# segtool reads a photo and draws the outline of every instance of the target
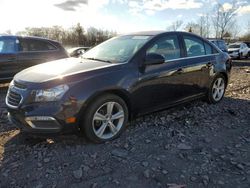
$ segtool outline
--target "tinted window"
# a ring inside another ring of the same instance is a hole
[[[226,46],[224,42],[222,41],[218,41],[218,47],[221,49],[226,49]]]
[[[191,36],[184,36],[184,40],[187,52],[187,56],[190,57],[205,55],[206,54],[205,49],[203,43],[203,41],[195,37]]]
[[[0,38],[0,53],[15,53],[16,49],[15,51],[16,41],[15,39],[7,38],[2,38],[4,37]]]
[[[56,48],[56,47],[49,43],[49,42],[37,40],[29,39],[25,39],[27,40],[22,40],[21,45],[21,51],[44,51],[55,50]]]
[[[177,36],[175,35],[170,36],[164,37],[156,41],[147,51],[147,53],[156,53],[161,55],[167,60],[176,59],[181,57],[180,53],[180,49]]]

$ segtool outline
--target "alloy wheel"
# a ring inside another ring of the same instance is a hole
[[[109,139],[115,136],[121,129],[123,125],[125,118],[125,113],[123,108],[119,103],[110,101],[112,102],[107,102],[100,106],[94,114],[92,122],[92,126],[95,134],[98,138],[103,139]]]
[[[224,94],[225,90],[225,82],[223,78],[220,77],[216,79],[213,85],[212,90],[212,96],[215,101],[220,101],[222,98]]]

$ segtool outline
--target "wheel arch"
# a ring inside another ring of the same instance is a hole
[[[105,95],[106,94],[111,94],[119,96],[122,100],[123,99],[126,104],[128,109],[128,113],[129,119],[130,121],[132,118],[132,106],[131,101],[129,97],[129,93],[126,91],[119,89],[109,89],[111,90],[107,90],[99,92],[98,92],[94,94],[88,99],[86,100],[81,108],[80,113],[79,111],[80,121],[82,121],[83,116],[81,115],[85,113],[84,112],[93,101],[101,96]]]
[[[218,75],[220,75],[220,74],[224,76],[226,80],[225,79],[226,83],[226,87],[227,87],[229,79],[227,73],[223,72],[218,72],[217,76]]]

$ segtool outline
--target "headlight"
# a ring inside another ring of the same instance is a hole
[[[58,86],[57,86],[53,88],[41,90],[38,90],[34,91],[35,95],[35,102],[41,102],[56,101],[60,100],[65,93],[66,93],[69,88],[67,85],[60,85]]]

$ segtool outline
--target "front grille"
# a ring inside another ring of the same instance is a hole
[[[14,107],[18,107],[22,99],[21,95],[13,91],[9,90],[7,97],[7,101],[8,105],[10,105]]]
[[[23,90],[27,88],[26,85],[20,83],[16,81],[14,81],[14,85],[15,87]]]

